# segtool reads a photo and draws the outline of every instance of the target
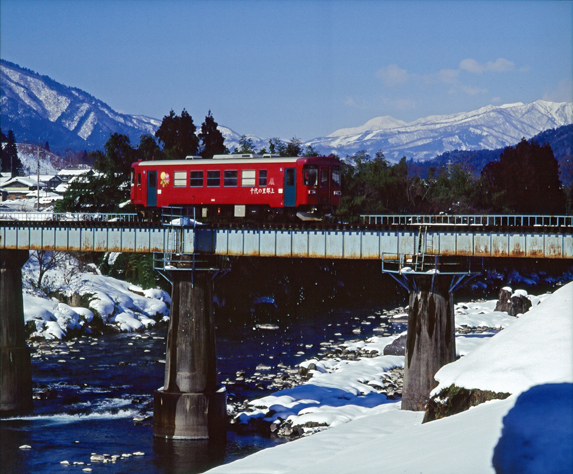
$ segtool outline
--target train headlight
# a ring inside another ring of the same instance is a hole
[[[335,191],[333,192],[335,196],[339,196],[341,195],[341,191]]]
[[[310,195],[314,195],[316,194],[316,190],[308,190],[308,194]]]

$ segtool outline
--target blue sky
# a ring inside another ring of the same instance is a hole
[[[210,108],[216,121],[240,133],[287,139],[295,136],[304,140],[324,136],[340,128],[358,126],[375,117],[388,115],[408,122],[431,115],[469,111],[483,106],[536,100],[573,101],[573,1],[341,1],[145,0],[0,0],[1,44],[0,57],[87,92],[121,112],[146,115],[160,119],[172,109],[178,114],[185,108],[199,125]]]

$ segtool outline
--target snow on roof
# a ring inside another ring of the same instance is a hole
[[[82,175],[88,173],[93,170],[90,168],[86,169],[63,169],[59,171],[58,171],[57,175],[60,176],[75,176]]]
[[[29,187],[36,186],[38,185],[37,180],[26,177],[19,176],[17,177],[11,178],[11,179],[3,183],[3,187],[7,187],[16,183],[19,183]],[[39,185],[41,187],[46,187],[45,183],[40,182]]]
[[[40,181],[49,181],[55,178],[62,180],[56,175],[52,174],[50,175],[40,175],[39,177]],[[33,176],[29,176],[32,178],[33,178]]]
[[[43,190],[41,190],[40,195],[40,199],[44,198],[61,199],[60,195],[55,193]],[[38,194],[37,190],[33,190],[35,191],[31,191],[25,195],[26,197],[31,198],[37,198]]]

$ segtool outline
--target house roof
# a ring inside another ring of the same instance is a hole
[[[57,175],[60,177],[68,177],[77,176],[89,173],[90,171],[94,171],[90,168],[86,169],[63,169],[59,171],[58,171]]]
[[[30,187],[35,186],[38,184],[36,179],[32,179],[27,177],[18,176],[13,178],[12,178],[7,181],[3,183],[3,187],[7,188],[16,184],[19,183],[24,186]],[[40,187],[46,187],[45,183],[41,182],[39,183]]]

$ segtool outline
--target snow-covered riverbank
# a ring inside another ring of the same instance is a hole
[[[82,272],[78,270],[78,263],[73,257],[66,255],[64,260],[45,272],[42,279],[43,292],[37,288],[40,268],[37,258],[30,258],[22,269],[24,288],[23,296],[24,310],[24,317],[30,337],[34,339],[63,339],[71,335],[92,334],[104,331],[125,332],[138,331],[151,328],[159,322],[168,322],[170,296],[167,292],[157,289],[144,290],[136,285],[107,276],[102,275],[94,265],[85,265]],[[47,297],[46,290],[57,296]]]
[[[353,361],[332,359],[313,361],[312,378],[303,384],[248,403],[250,409],[240,416],[245,422],[252,418],[265,418],[270,422],[283,419],[307,434],[328,424],[330,429],[253,455],[209,471],[215,473],[289,473],[293,472],[334,473],[392,472],[479,473],[494,472],[493,457],[499,472],[569,472],[573,465],[573,308],[573,283],[569,283],[550,296],[531,297],[533,305],[529,312],[516,318],[494,310],[495,301],[456,305],[456,325],[458,329],[481,326],[504,328],[500,333],[486,331],[457,335],[456,342],[458,355],[465,356],[441,369],[436,376],[440,384],[433,393],[454,384],[462,388],[499,391],[512,393],[507,399],[487,402],[457,415],[422,424],[424,413],[401,411],[399,402],[393,402],[379,392],[388,369],[403,365],[403,356],[380,356]],[[372,338],[357,345],[371,348],[380,354],[393,337]]]

